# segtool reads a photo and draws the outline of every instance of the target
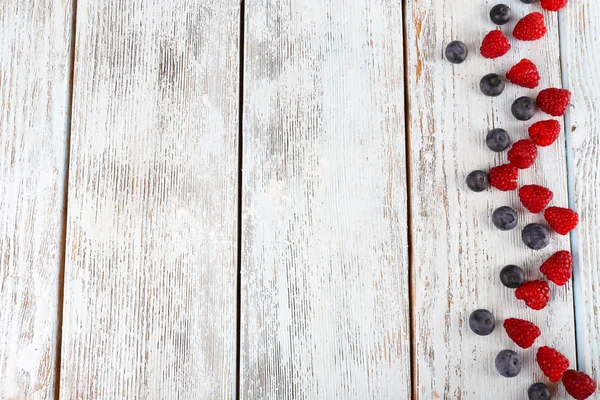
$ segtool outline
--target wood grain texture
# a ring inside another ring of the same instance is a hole
[[[600,137],[598,129],[600,125],[600,109],[599,102],[600,84],[597,79],[598,67],[600,63],[600,3],[577,0],[571,1],[560,17],[562,46],[562,53],[565,87],[572,91],[572,105],[567,112],[566,117],[567,150],[570,156],[571,199],[573,208],[579,212],[580,222],[578,229],[574,231],[575,259],[575,270],[578,286],[575,295],[577,310],[578,334],[578,354],[581,370],[591,374],[600,382],[600,206]]]
[[[238,0],[106,1],[79,0],[78,5],[73,118],[68,210],[63,345],[60,398],[65,399],[118,399],[125,398],[232,399],[235,392],[236,349],[237,199],[238,143],[239,8]]]
[[[244,111],[242,274],[241,397],[247,399],[407,399],[410,395],[410,371],[405,147],[404,124],[402,10],[401,2],[388,0],[349,1],[258,0],[246,2],[246,21]]]
[[[72,21],[72,2],[68,0],[44,0],[36,2],[17,0],[1,0],[0,5],[0,399],[49,399],[54,397],[56,373],[59,284],[61,264],[61,250],[64,236],[63,227],[67,151]]]
[[[466,189],[465,178],[471,170],[484,169],[506,162],[506,152],[497,155],[486,148],[485,136],[491,128],[505,128],[514,141],[527,137],[527,128],[536,120],[550,118],[540,112],[528,123],[518,122],[511,116],[510,107],[514,99],[523,95],[537,96],[538,90],[528,90],[508,83],[505,92],[498,98],[485,97],[479,90],[479,79],[490,71],[504,75],[513,64],[526,57],[534,61],[543,73],[540,88],[560,85],[558,25],[556,13],[545,13],[549,33],[541,40],[527,43],[516,41],[510,35],[517,19],[532,11],[541,11],[537,5],[526,5],[516,1],[509,3],[516,18],[502,29],[511,39],[513,50],[498,60],[487,60],[479,55],[480,42],[487,32],[495,28],[489,19],[489,10],[497,2],[489,1],[478,2],[449,0],[407,0],[409,118],[412,216],[414,327],[414,375],[418,386],[415,394],[417,399],[483,399],[494,393],[499,399],[525,399],[528,386],[544,378],[534,359],[538,346],[549,345],[561,350],[575,366],[575,348],[572,294],[571,284],[561,288],[551,285],[551,301],[544,311],[534,312],[515,299],[513,291],[503,287],[498,278],[500,269],[507,264],[517,264],[525,269],[529,279],[541,277],[538,267],[554,251],[570,248],[569,239],[553,234],[551,245],[542,251],[535,252],[526,248],[520,239],[522,227],[531,222],[543,222],[543,215],[530,215],[520,204],[516,192],[502,193],[495,189],[477,194]],[[534,167],[520,174],[519,184],[541,184],[554,190],[553,205],[568,205],[565,142],[562,136],[553,146],[541,149]],[[542,329],[542,336],[531,349],[522,351],[506,335],[502,326],[503,320],[510,317],[525,318],[536,323]],[[506,348],[513,349],[523,356],[524,369],[516,379],[504,379],[495,371],[494,360],[498,352]],[[468,316],[476,308],[488,308],[497,318],[496,330],[489,337],[478,337],[468,328]],[[520,222],[516,230],[501,233],[490,223],[493,209],[506,205],[519,211]],[[465,40],[471,54],[464,64],[454,66],[443,58],[444,48],[450,40]],[[563,387],[557,389],[561,400],[565,396]]]

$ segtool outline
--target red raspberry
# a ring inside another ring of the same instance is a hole
[[[527,169],[533,165],[537,157],[537,148],[534,142],[530,140],[524,139],[520,140],[513,144],[512,148],[507,152],[508,161],[513,165],[520,169]]]
[[[546,33],[546,28],[543,14],[539,12],[534,12],[527,15],[518,21],[513,31],[513,36],[517,39],[524,41],[532,41],[537,40],[543,37]]]
[[[529,129],[529,135],[532,140],[539,146],[545,147],[550,145],[554,143],[560,135],[561,127],[560,123],[555,120],[547,120],[534,123]]]
[[[597,383],[591,377],[584,373],[573,370],[566,370],[562,378],[562,382],[568,394],[577,400],[585,400],[595,393],[597,388]]]
[[[544,213],[544,217],[551,227],[558,233],[562,235],[566,235],[578,225],[579,217],[577,213],[571,209],[558,207],[549,207]]]
[[[540,329],[534,324],[528,321],[520,319],[510,318],[505,320],[503,324],[508,336],[519,346],[524,349],[530,348],[538,337],[541,335]]]
[[[551,382],[556,382],[560,380],[564,373],[569,367],[569,362],[567,358],[556,350],[547,346],[539,347],[536,357],[537,362],[545,376],[549,378]]]
[[[541,4],[542,8],[543,8],[550,11],[557,11],[563,8],[567,5],[568,1],[569,0],[541,0]]]
[[[550,288],[547,282],[539,280],[534,281],[529,281],[524,283],[515,290],[515,295],[517,299],[524,300],[527,306],[534,310],[540,310],[546,307],[550,297],[549,292]]]
[[[489,175],[489,182],[491,186],[496,188],[502,191],[511,191],[516,189],[517,187],[518,169],[514,165],[510,164],[503,164],[503,165],[491,168]]]
[[[566,251],[558,251],[550,257],[540,266],[540,270],[547,278],[558,286],[562,286],[568,282],[572,275],[573,258],[570,252]]]
[[[514,84],[524,87],[533,89],[538,86],[540,80],[540,76],[537,68],[535,64],[531,61],[527,59],[522,59],[519,63],[513,66],[506,75],[506,78]]]
[[[480,50],[482,56],[486,58],[496,58],[502,56],[508,52],[511,48],[508,40],[500,30],[495,30],[490,32],[484,37]]]
[[[551,88],[541,90],[536,100],[537,106],[544,112],[556,117],[564,115],[567,108],[570,103],[571,96],[571,92],[565,89]]]
[[[553,196],[553,192],[546,188],[538,185],[525,185],[520,188],[518,194],[522,204],[527,209],[534,214],[540,213],[548,204],[552,200]]]

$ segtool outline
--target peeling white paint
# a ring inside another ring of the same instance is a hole
[[[235,393],[236,353],[237,199],[238,154],[239,0],[118,1],[101,2],[82,0],[78,2],[77,56],[76,60],[67,229],[65,297],[60,399],[84,398],[103,399],[138,398],[232,399]]]
[[[315,1],[311,2],[262,0],[246,3],[246,42],[243,176],[242,323],[241,397],[245,399],[360,399],[409,398],[410,388],[407,229],[402,40],[402,2],[389,1]]]
[[[53,397],[55,389],[58,312],[58,299],[66,170],[69,91],[72,2],[68,0],[45,0],[33,3],[19,0],[3,0],[0,6],[0,320],[0,399],[47,399]]]

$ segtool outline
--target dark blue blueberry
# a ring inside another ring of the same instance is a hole
[[[503,4],[498,4],[491,9],[490,13],[490,17],[493,23],[499,25],[503,25],[507,23],[510,19],[511,13],[511,9],[507,5]]]
[[[511,289],[515,289],[522,285],[525,281],[525,274],[523,270],[519,267],[515,265],[507,265],[501,270],[500,275],[500,279],[503,285]]]
[[[528,390],[528,396],[529,400],[550,400],[552,396],[551,392],[549,388],[546,384],[542,383],[534,383]]]
[[[451,41],[447,46],[445,50],[445,55],[448,60],[449,61],[454,64],[459,64],[465,61],[468,55],[468,50],[466,46],[463,42],[459,41]]]
[[[528,247],[534,250],[539,250],[547,247],[550,241],[550,235],[548,230],[544,225],[533,223],[528,225],[523,229],[522,234],[522,239],[525,244]]]
[[[499,75],[494,73],[491,73],[484,76],[480,81],[480,91],[487,96],[495,97],[500,95],[503,91],[505,87],[505,83]]]
[[[469,325],[472,331],[478,335],[482,336],[486,336],[492,333],[495,327],[495,319],[493,315],[490,311],[483,309],[480,309],[473,311],[469,318]]]
[[[495,364],[496,368],[500,375],[509,378],[516,377],[520,373],[522,366],[522,362],[520,356],[515,352],[511,350],[502,350],[497,356],[495,360]]]
[[[492,221],[495,226],[499,229],[503,231],[507,231],[515,228],[518,222],[518,216],[516,211],[509,207],[504,206],[495,210],[492,215]]]
[[[539,0],[521,0],[521,2],[527,4],[531,4]]]
[[[481,192],[485,190],[489,187],[488,174],[481,170],[477,170],[470,173],[467,177],[466,182],[469,189],[475,192]]]
[[[534,100],[528,97],[524,96],[517,99],[513,102],[511,109],[513,116],[517,119],[521,121],[526,121],[530,119],[534,116],[536,109],[536,104]]]
[[[486,137],[486,144],[489,149],[495,152],[501,152],[505,150],[509,147],[511,143],[509,135],[507,131],[503,129],[497,128],[489,131]]]

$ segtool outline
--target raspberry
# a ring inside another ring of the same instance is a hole
[[[506,78],[514,84],[524,87],[533,89],[538,86],[540,80],[540,76],[537,68],[535,64],[531,61],[527,59],[522,59],[519,63],[513,66],[506,75]]]
[[[543,14],[538,12],[534,12],[527,15],[518,21],[513,31],[513,36],[517,39],[524,41],[531,41],[538,40],[546,34],[546,28]]]
[[[486,58],[496,58],[502,56],[508,52],[511,48],[508,40],[500,30],[495,30],[490,32],[484,37],[480,50],[482,56]]]
[[[551,382],[556,382],[560,380],[564,373],[569,367],[569,362],[567,358],[556,350],[547,346],[539,347],[536,357],[537,362],[545,376],[549,378]]]
[[[573,259],[571,253],[567,251],[558,251],[550,257],[540,266],[540,270],[547,278],[558,286],[562,286],[568,282],[572,275]]]
[[[557,11],[563,8],[567,5],[568,1],[569,0],[541,0],[541,4],[542,8],[543,8],[550,11]]]
[[[549,286],[546,281],[537,280],[535,281],[529,281],[518,287],[515,291],[516,298],[520,300],[524,300],[528,307],[534,310],[540,310],[546,307],[549,300]]]
[[[562,381],[568,394],[577,400],[585,400],[595,393],[597,388],[597,383],[591,377],[584,373],[573,370],[568,370],[564,372]]]
[[[577,213],[571,209],[558,207],[550,207],[544,212],[544,216],[549,225],[558,233],[562,235],[566,235],[578,225],[579,217]]]
[[[571,96],[571,92],[565,89],[551,88],[541,90],[536,100],[537,106],[544,112],[556,117],[564,115],[567,108],[570,103]]]
[[[555,120],[547,120],[534,123],[529,129],[529,135],[532,140],[539,146],[545,147],[550,145],[554,143],[560,135],[561,127],[560,123]]]
[[[510,318],[505,320],[503,324],[508,336],[520,347],[524,349],[530,348],[538,337],[541,335],[540,329],[534,324],[528,321],[520,319]]]
[[[489,175],[489,182],[491,186],[496,188],[502,191],[511,191],[517,189],[518,168],[511,164],[503,164],[503,165],[491,168]]]
[[[520,169],[526,169],[532,166],[535,161],[537,157],[537,148],[534,142],[530,140],[524,139],[516,142],[508,152],[507,156],[510,163]]]
[[[518,194],[522,204],[527,209],[534,214],[540,213],[548,204],[552,200],[553,196],[553,192],[546,188],[538,185],[525,185],[520,188]]]

